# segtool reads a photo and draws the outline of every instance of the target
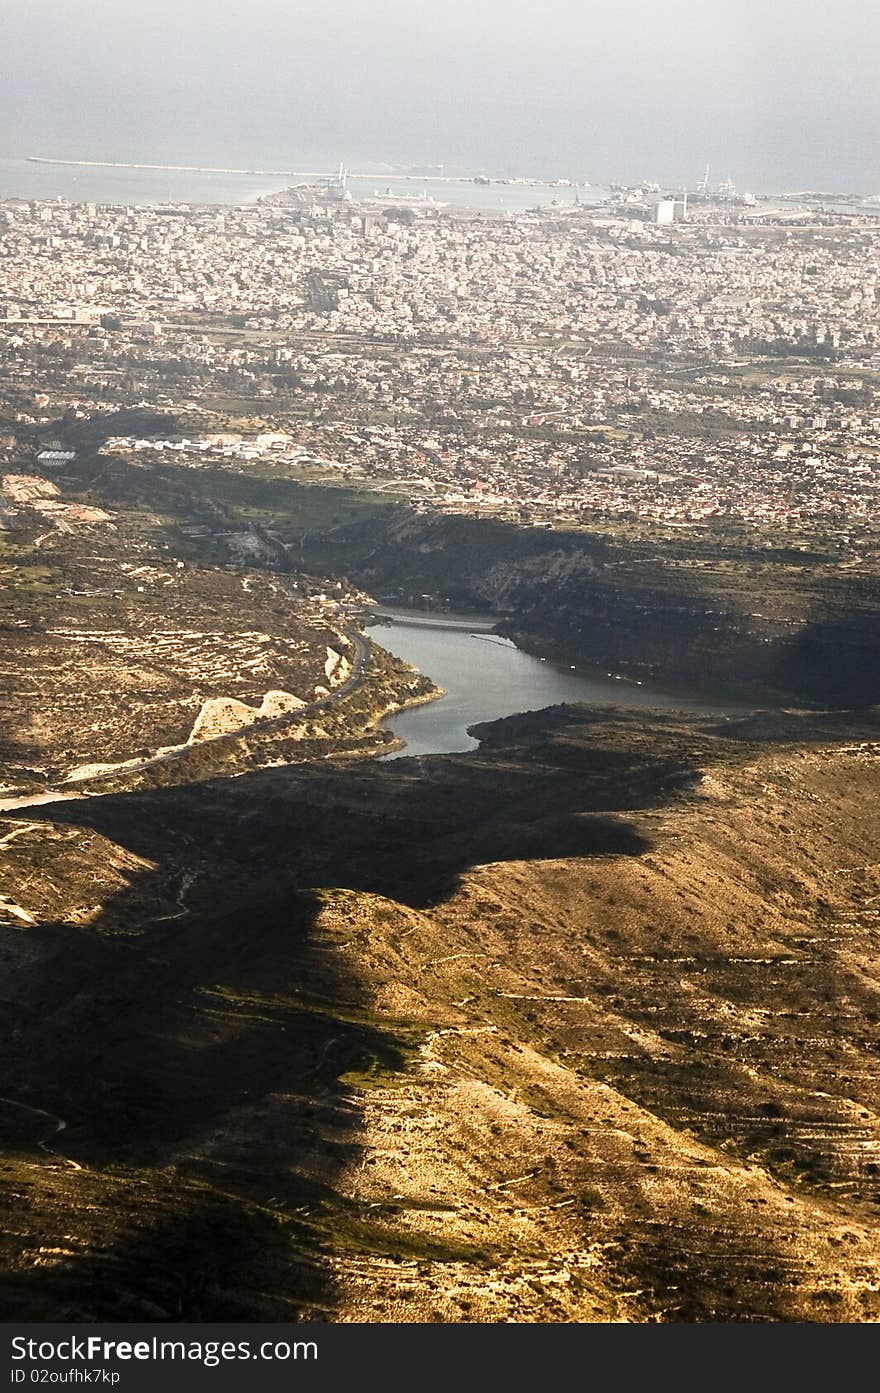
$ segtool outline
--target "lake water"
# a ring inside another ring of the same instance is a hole
[[[468,726],[525,711],[530,711],[565,702],[688,710],[718,715],[730,714],[735,705],[685,697],[645,685],[590,675],[525,653],[508,640],[478,629],[486,627],[468,618],[426,617],[423,623],[410,614],[402,614],[390,623],[377,623],[370,628],[370,637],[389,652],[417,667],[448,693],[445,697],[386,719],[382,725],[407,742],[405,748],[384,758],[462,752],[476,748],[479,742],[467,733]]]

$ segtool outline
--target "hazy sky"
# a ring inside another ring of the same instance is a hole
[[[453,170],[566,175],[593,180],[696,180],[708,159],[718,178],[730,173],[741,187],[851,187],[880,192],[880,6],[872,0],[478,0],[139,0],[0,0],[0,156],[39,153],[83,158],[248,165],[443,161]]]

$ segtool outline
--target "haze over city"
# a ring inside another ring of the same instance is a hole
[[[696,181],[708,160],[717,174],[757,190],[810,187],[878,191],[876,153],[880,116],[876,82],[880,18],[857,0],[841,0],[832,8],[812,0],[671,1],[623,0],[611,8],[594,0],[551,0],[540,7],[517,0],[455,1],[442,5],[391,0],[379,7],[364,1],[267,0],[223,10],[207,0],[161,1],[138,7],[101,0],[33,0],[26,6],[2,0],[3,55],[0,61],[0,158],[40,154],[73,158],[225,164],[408,164],[442,163],[450,170],[574,177],[578,179]]]

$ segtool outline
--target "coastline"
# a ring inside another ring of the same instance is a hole
[[[434,683],[431,691],[419,694],[391,704],[375,716],[371,729],[377,733],[383,728],[383,722],[402,713],[434,702],[448,696],[448,690]],[[407,742],[398,736],[394,736],[393,741],[377,747],[372,757],[379,760],[406,748]],[[412,664],[406,663],[405,666],[426,679],[432,681],[430,677]]]

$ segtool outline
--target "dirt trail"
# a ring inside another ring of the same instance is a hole
[[[67,1129],[68,1122],[47,1110],[6,1097],[0,1097],[0,1106],[7,1106],[27,1112],[35,1116],[46,1118],[55,1124],[53,1135],[59,1135]],[[56,1157],[74,1170],[79,1171],[83,1170],[82,1166],[71,1158],[64,1155],[55,1148],[49,1146],[45,1140],[41,1139],[37,1143],[38,1147],[51,1156]]]

